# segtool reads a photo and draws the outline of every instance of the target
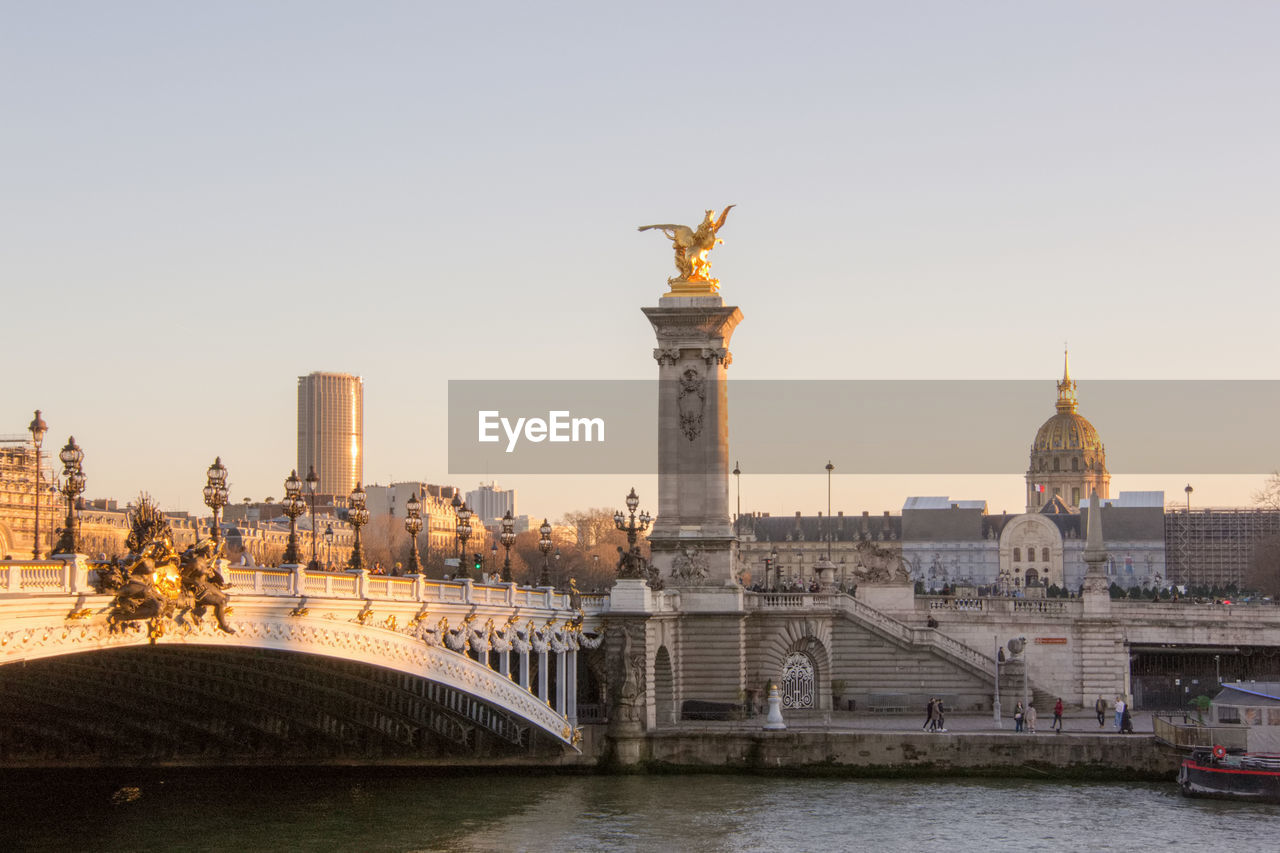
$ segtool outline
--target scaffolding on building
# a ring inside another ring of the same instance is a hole
[[[1171,582],[1181,585],[1213,587],[1242,586],[1257,542],[1262,539],[1280,534],[1280,511],[1260,508],[1231,508],[1208,507],[1196,509],[1168,508],[1165,514],[1166,563],[1171,567]]]

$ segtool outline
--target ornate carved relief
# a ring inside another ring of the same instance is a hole
[[[726,347],[720,347],[718,348],[702,348],[700,352],[701,357],[709,367],[718,364],[724,364],[727,366],[732,363],[732,355]]]
[[[682,373],[680,379],[680,388],[677,404],[680,417],[680,424],[683,434],[691,441],[695,440],[702,431],[706,399],[705,378],[694,366],[689,366]]]
[[[660,366],[673,365],[679,361],[680,357],[680,351],[679,347],[661,347],[653,349],[653,356]]]
[[[682,583],[696,584],[704,582],[709,574],[709,566],[706,556],[693,546],[685,546],[672,562],[671,576]]]

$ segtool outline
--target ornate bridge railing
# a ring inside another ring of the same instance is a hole
[[[604,637],[577,618],[579,600],[550,588],[374,575],[364,572],[309,572],[302,568],[221,567],[232,601],[228,615],[235,632],[221,631],[208,620],[195,622],[182,613],[114,626],[107,620],[114,599],[93,589],[95,568],[84,557],[38,561],[0,561],[0,664],[150,643],[248,647],[302,652],[358,661],[414,674],[462,694],[469,694],[541,728],[570,746],[577,745],[578,649],[598,647]],[[607,609],[607,597],[589,603]]]

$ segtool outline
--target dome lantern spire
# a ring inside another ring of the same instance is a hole
[[[1062,381],[1058,383],[1058,396],[1056,407],[1059,412],[1073,412],[1077,411],[1078,401],[1076,395],[1076,382],[1071,379],[1069,369],[1069,357],[1067,348],[1064,343],[1064,372]]]

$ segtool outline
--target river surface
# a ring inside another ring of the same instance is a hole
[[[185,770],[5,771],[0,821],[0,850],[203,851],[633,851],[946,851],[1025,851],[1280,850],[1280,806],[1184,799],[1172,784],[1101,784],[1014,780],[949,780],[903,781],[765,778],[723,775],[610,777],[506,774],[463,775],[427,770]]]

